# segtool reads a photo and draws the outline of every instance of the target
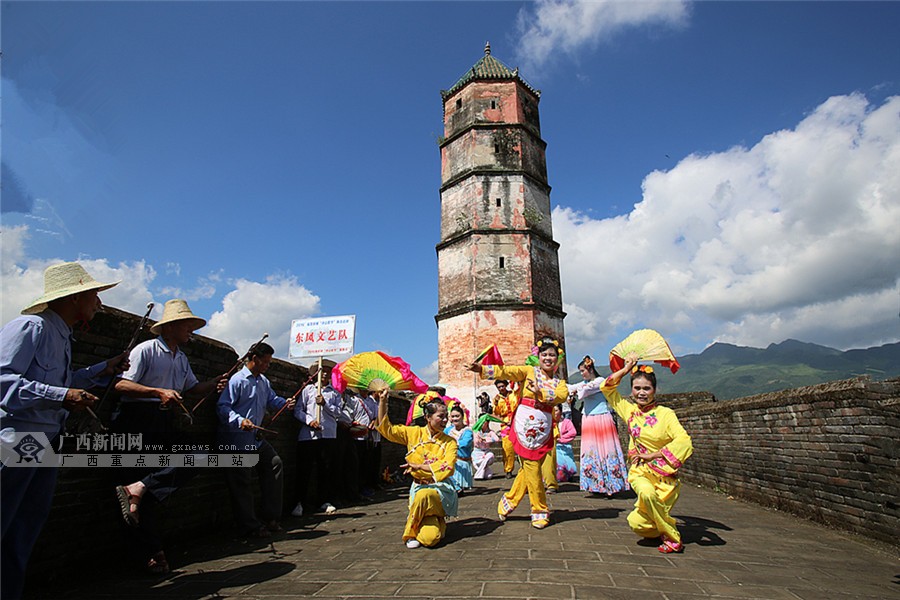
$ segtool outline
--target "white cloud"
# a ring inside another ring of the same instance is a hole
[[[288,351],[291,320],[313,316],[320,311],[319,298],[299,283],[295,277],[269,276],[264,283],[240,279],[236,281],[234,290],[225,295],[222,302],[222,310],[214,313],[205,328],[198,333],[220,340],[232,346],[238,354],[242,354],[265,333],[270,334],[266,342],[273,346],[278,357],[287,357]]]
[[[554,234],[560,245],[560,264],[567,312],[566,331],[575,348],[608,348],[635,327],[652,327],[678,337],[688,346],[714,339],[749,345],[763,345],[792,337],[840,348],[870,346],[898,339],[898,282],[900,267],[900,97],[889,98],[880,106],[872,106],[861,94],[830,97],[792,129],[772,133],[750,148],[737,147],[717,154],[688,156],[669,172],[653,172],[643,180],[643,198],[629,214],[599,221],[562,206],[553,211]]]
[[[896,287],[873,293],[853,295],[833,302],[820,303],[780,312],[760,315],[749,314],[739,322],[727,323],[716,341],[760,347],[789,338],[840,348],[869,347],[896,342],[898,338],[898,311],[900,307],[900,288]],[[823,323],[828,323],[829,327],[823,329]]]
[[[161,288],[160,293],[161,296],[172,298],[180,298],[188,301],[207,300],[213,298],[217,291],[217,283],[222,282],[222,271],[221,269],[198,279],[196,285],[192,288],[187,289],[177,286],[168,286]],[[168,267],[174,263],[167,263],[166,272],[171,273]],[[180,266],[177,273],[180,275]]]
[[[201,334],[230,344],[241,354],[265,332],[270,333],[267,341],[275,348],[277,356],[286,357],[291,320],[316,315],[319,311],[319,298],[297,282],[294,277],[270,276],[264,283],[239,279],[222,300],[222,310],[214,313]],[[43,293],[43,272],[48,266],[64,261],[58,258],[34,259],[27,257],[27,241],[31,232],[27,225],[0,229],[0,276],[2,280],[2,322],[6,323],[20,314],[21,309]],[[157,271],[143,260],[113,265],[106,260],[78,258],[78,262],[96,279],[103,282],[120,281],[118,285],[101,293],[103,303],[141,316],[145,313],[147,303],[155,299],[150,287],[157,276]],[[186,291],[170,286],[157,289],[160,298],[180,297],[189,300],[211,298],[216,292],[216,283],[223,281],[223,272],[214,271],[199,280],[195,289]],[[150,318],[160,319],[163,307],[158,300]]]
[[[573,55],[584,47],[592,48],[624,28],[651,23],[679,25],[685,21],[688,11],[688,3],[682,0],[631,1],[622,0],[541,0],[520,10],[518,17],[518,26],[520,43],[517,53],[523,67],[528,72],[537,72],[558,50]]]
[[[2,282],[2,322],[5,323],[19,315],[22,309],[43,293],[43,272],[49,266],[62,262],[61,258],[31,259],[27,257],[26,244],[30,234],[29,226],[3,228],[0,234],[0,245],[2,249],[2,259],[0,263]],[[101,293],[103,304],[138,314],[146,313],[146,305],[153,297],[149,288],[156,275],[154,268],[142,261],[112,265],[106,259],[77,259],[92,277],[101,282],[121,281],[117,286]]]
[[[419,370],[413,370],[419,378],[426,382],[432,383],[438,381],[438,361],[437,359],[425,367]]]

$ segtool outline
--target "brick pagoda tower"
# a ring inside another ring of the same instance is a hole
[[[461,367],[491,343],[496,343],[507,364],[523,364],[535,340],[545,334],[564,342],[562,301],[557,243],[553,240],[544,142],[540,135],[539,108],[540,93],[491,54],[489,42],[482,57],[448,90],[442,92],[445,134],[441,142],[441,241],[437,244],[439,289],[438,332],[440,381],[471,407],[475,386],[489,387]]]

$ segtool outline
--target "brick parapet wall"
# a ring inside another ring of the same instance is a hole
[[[682,480],[722,491],[728,494],[897,545],[900,534],[900,448],[900,380],[873,382],[864,377],[726,401],[709,401],[710,397],[696,394],[660,396],[660,403],[672,407],[693,439],[694,453],[682,470]],[[620,425],[624,448],[628,435]]]

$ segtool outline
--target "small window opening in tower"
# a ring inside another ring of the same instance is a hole
[[[500,269],[504,269],[505,267],[505,258],[503,257],[499,257],[499,267]]]
[[[499,144],[494,144],[494,151],[495,153],[499,153],[500,152],[500,148]]]
[[[496,205],[497,207],[501,207],[501,198],[496,198]]]
[[[461,99],[457,99],[456,102],[456,108],[458,108],[458,109],[462,107],[462,101]]]
[[[493,100],[491,102],[491,109],[496,109],[496,102],[497,101]]]

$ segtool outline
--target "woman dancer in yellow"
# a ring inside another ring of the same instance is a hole
[[[407,548],[434,547],[444,536],[446,529],[445,517],[456,517],[458,508],[458,495],[449,478],[453,474],[457,458],[457,442],[443,432],[448,420],[447,408],[439,398],[421,404],[426,422],[426,426],[391,425],[387,412],[388,389],[375,393],[379,402],[378,421],[378,430],[387,440],[407,446],[406,462],[402,467],[414,478],[409,495],[409,514],[403,536]]]
[[[636,366],[639,357],[631,352],[625,359],[624,367],[608,377],[601,388],[610,405],[627,424],[630,437],[628,459],[631,465],[628,475],[628,481],[638,497],[634,511],[626,518],[633,531],[644,538],[660,538],[659,551],[663,553],[682,552],[681,536],[670,513],[678,498],[680,485],[677,475],[682,464],[692,453],[691,439],[679,422],[674,412],[669,408],[655,404],[656,377],[651,366]],[[616,388],[623,376],[630,371],[633,404],[623,399]]]
[[[487,379],[504,379],[521,383],[520,400],[513,415],[509,435],[516,453],[521,458],[521,466],[510,490],[501,499],[498,505],[499,518],[504,521],[508,514],[514,510],[527,492],[530,500],[532,526],[541,530],[549,524],[549,512],[544,485],[541,476],[541,467],[553,445],[552,428],[552,406],[567,401],[568,389],[565,379],[557,379],[555,375],[562,358],[562,353],[556,340],[544,337],[533,350],[537,354],[538,366],[509,366],[469,364],[465,367]]]

